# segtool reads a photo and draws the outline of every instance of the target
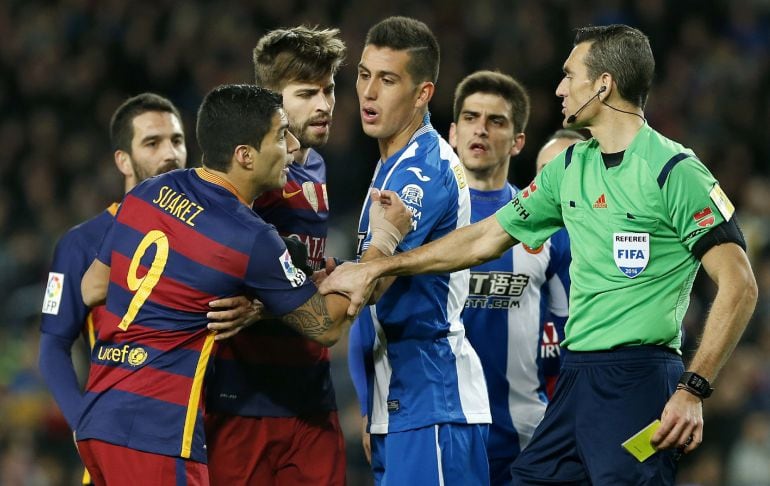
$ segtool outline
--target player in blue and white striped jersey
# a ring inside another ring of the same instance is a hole
[[[467,340],[460,316],[467,296],[469,272],[465,271],[381,281],[377,291],[378,301],[363,311],[356,325],[362,341],[372,350],[372,372],[367,377],[369,424],[372,440],[372,465],[377,485],[428,484],[487,485],[488,473],[485,446],[486,426],[491,420],[482,368],[478,357]],[[438,73],[438,43],[424,23],[404,17],[390,17],[370,29],[358,68],[357,88],[364,132],[378,141],[381,158],[374,175],[371,188],[395,190],[413,214],[412,229],[398,247],[398,251],[406,251],[438,238],[470,222],[470,200],[462,166],[451,148],[431,126],[427,107]],[[388,255],[396,249],[371,240],[369,207],[377,202],[365,202],[359,226],[358,254],[362,262]]]
[[[510,484],[510,465],[529,440],[542,418],[559,369],[559,343],[568,312],[569,269],[570,255],[567,233],[562,230],[537,249],[518,243],[499,258],[471,268],[470,290],[463,317],[469,339],[482,361],[488,389],[493,420],[487,445],[490,467],[490,481],[492,485]],[[510,158],[519,154],[525,143],[525,131],[529,113],[529,98],[523,86],[511,77],[498,72],[478,71],[464,78],[456,88],[454,103],[454,122],[451,126],[449,139],[464,165],[470,190],[473,222],[481,221],[508,203],[519,190],[507,182]]]

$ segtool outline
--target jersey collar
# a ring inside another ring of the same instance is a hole
[[[389,165],[400,159],[405,150],[409,147],[421,136],[434,130],[430,122],[430,112],[427,112],[423,117],[422,125],[417,129],[407,143],[399,150],[384,161],[382,161],[382,165]]]
[[[240,202],[248,207],[252,205],[244,199],[230,182],[218,175],[202,167],[194,169],[196,175],[205,181],[221,187],[234,195]]]

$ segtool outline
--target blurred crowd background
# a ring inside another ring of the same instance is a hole
[[[80,473],[71,434],[36,370],[39,316],[49,263],[55,242],[69,227],[91,217],[122,196],[122,181],[112,161],[107,128],[111,114],[124,98],[150,89],[169,97],[181,108],[187,133],[189,165],[199,165],[194,131],[195,113],[202,96],[217,84],[252,81],[251,51],[257,39],[270,29],[302,24],[338,27],[349,48],[348,61],[337,77],[337,104],[330,142],[323,152],[330,168],[328,189],[332,210],[331,254],[352,257],[356,219],[378,155],[376,143],[362,135],[354,89],[356,67],[367,28],[389,14],[409,15],[424,21],[437,33],[442,51],[441,73],[431,108],[434,126],[445,136],[448,130],[454,86],[465,75],[480,68],[501,70],[524,82],[533,100],[525,150],[512,163],[510,180],[521,187],[532,178],[538,146],[561,124],[560,101],[553,95],[577,25],[625,23],[639,27],[649,35],[657,62],[657,76],[645,114],[653,127],[695,150],[737,206],[760,289],[759,305],[745,336],[716,383],[717,392],[705,404],[705,441],[697,452],[681,460],[680,485],[770,485],[770,119],[770,0],[597,0],[577,2],[562,0],[452,0],[359,2],[346,0],[217,1],[3,0],[0,11],[0,486],[76,484]],[[360,447],[360,417],[348,376],[344,342],[333,348],[335,383],[348,441],[349,485],[369,485],[369,474]],[[715,288],[703,275],[699,276],[685,323],[687,353],[694,347]],[[85,371],[88,357],[75,353]]]

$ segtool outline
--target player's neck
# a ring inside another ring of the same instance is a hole
[[[466,167],[465,172],[467,181],[470,188],[479,191],[492,191],[499,190],[506,187],[509,163],[507,162],[486,170],[470,170]]]
[[[422,126],[424,113],[419,111],[415,111],[411,120],[403,127],[394,134],[386,138],[378,139],[378,143],[380,151],[381,160],[384,161],[391,156],[406,146],[406,145],[417,130]]]
[[[645,123],[641,118],[625,113],[609,113],[605,112],[600,122],[590,127],[591,134],[599,143],[602,153],[617,153],[626,150],[631,143],[638,132]]]
[[[136,186],[140,182],[136,176],[127,176],[125,177],[124,178],[124,194],[126,194]]]
[[[233,193],[240,201],[246,205],[250,205],[264,190],[255,186],[253,181],[245,177],[240,177],[236,171],[224,172],[205,167],[202,169],[218,177],[222,181],[218,183]]]

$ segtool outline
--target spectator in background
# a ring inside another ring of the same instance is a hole
[[[765,414],[754,412],[744,417],[741,429],[741,435],[727,461],[726,483],[732,486],[770,486],[770,464],[767,460],[770,456],[770,422]]]
[[[539,174],[547,164],[570,146],[580,141],[586,140],[586,137],[577,130],[567,129],[559,129],[550,136],[546,142],[540,149],[537,155],[536,162],[536,173]]]

